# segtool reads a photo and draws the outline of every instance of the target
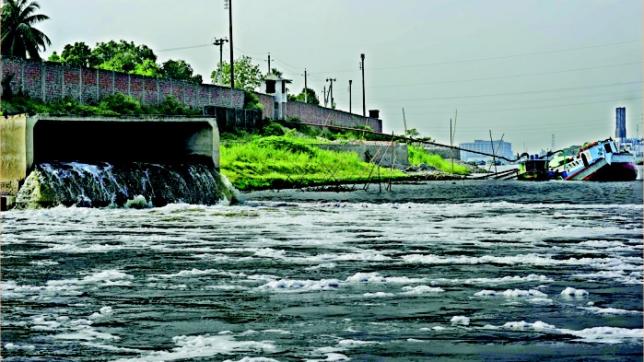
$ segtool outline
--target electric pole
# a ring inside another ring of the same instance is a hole
[[[352,80],[349,80],[349,113],[352,113]]]
[[[304,74],[304,97],[305,103],[308,103],[308,93],[307,76],[307,70],[305,67]]]
[[[232,5],[232,0],[225,0],[225,6],[229,11],[229,34],[230,56],[230,86],[233,90],[235,85],[234,82],[234,65],[233,42],[233,28]]]
[[[325,107],[327,107],[328,101],[328,99],[326,89],[326,84],[323,89],[324,106]]]
[[[329,82],[330,82],[329,90],[330,98],[331,108],[335,109],[335,104],[333,94],[333,82],[337,81],[337,79],[333,78],[327,78],[326,81]]]
[[[271,74],[271,56],[269,51],[268,56],[268,60],[267,58],[268,64],[268,73],[266,74]]]
[[[403,120],[404,132],[405,137],[407,134],[407,125],[406,118],[405,109],[403,106],[402,111]]]
[[[360,55],[361,59],[360,68],[362,72],[362,90],[363,110],[363,117],[366,117],[366,107],[365,88],[365,77],[364,75],[365,71],[364,66],[365,54],[363,53]]]
[[[220,56],[219,59],[219,68],[221,69],[223,65],[223,47],[224,43],[228,42],[228,39],[226,38],[215,38],[213,45],[214,43],[214,45],[219,47]]]

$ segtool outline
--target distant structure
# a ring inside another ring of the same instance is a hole
[[[616,117],[615,136],[617,140],[622,140],[627,138],[626,125],[626,107],[617,107],[616,110]]]
[[[474,142],[462,143],[458,146],[463,149],[492,154],[493,152],[492,144],[490,141],[482,140],[475,140]],[[514,156],[511,143],[500,140],[493,141],[495,155],[510,159],[514,159]],[[486,156],[460,150],[460,159],[465,162],[476,161],[485,161],[492,160],[492,156]]]
[[[286,105],[288,98],[288,93],[287,84],[292,82],[291,80],[285,79],[280,76],[270,73],[264,78],[266,89],[265,87],[265,92],[270,95],[274,96],[274,110],[273,119],[280,120],[285,120],[285,111]]]

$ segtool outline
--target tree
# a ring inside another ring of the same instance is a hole
[[[289,95],[289,101],[292,101],[305,102],[305,92],[306,94],[306,103],[310,104],[319,105],[319,100],[314,90],[309,88],[304,88],[301,93],[295,96],[293,95]]]
[[[28,54],[30,59],[41,59],[39,52],[42,48],[43,52],[51,43],[50,39],[42,32],[33,26],[37,23],[49,19],[47,15],[35,13],[40,6],[36,1],[20,0],[5,0],[2,10],[1,21],[1,52],[3,56],[12,56],[26,58]]]
[[[247,56],[243,56],[234,62],[235,83],[234,88],[250,91],[255,90],[262,82],[263,77],[258,65],[252,63],[252,59]],[[213,83],[226,86],[230,86],[230,63],[225,63],[218,66],[216,70],[211,73],[211,78]]]
[[[92,51],[92,55],[96,58],[96,67],[103,69],[131,73],[156,76],[161,74],[161,69],[156,63],[157,58],[153,51],[145,45],[137,45],[133,43],[122,40],[118,42],[112,41],[98,43]],[[141,72],[134,72],[138,69]]]
[[[167,77],[179,80],[184,80],[199,84],[203,83],[202,75],[195,75],[192,67],[188,63],[183,60],[169,60],[164,62],[161,68],[164,76]]]
[[[95,67],[97,61],[92,53],[92,49],[86,44],[83,42],[75,42],[77,43],[65,45],[63,51],[59,56],[55,51],[49,58],[49,60],[74,66]]]

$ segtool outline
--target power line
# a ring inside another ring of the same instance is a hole
[[[607,84],[591,85],[573,87],[569,87],[546,89],[531,91],[510,92],[496,93],[472,95],[441,97],[420,98],[410,99],[391,99],[388,103],[395,102],[423,101],[436,100],[461,99],[468,98],[476,98],[489,97],[513,95],[533,94],[544,93],[559,91],[565,91],[581,89],[611,87],[633,84],[641,84],[643,81],[630,81],[632,82],[611,83]]]
[[[191,49],[209,47],[214,45],[211,43],[207,43],[209,44],[204,44],[189,46],[180,47],[172,48],[168,48],[164,49],[156,50],[156,52],[166,52],[171,51],[182,50]]]
[[[513,78],[537,76],[552,74],[559,74],[571,72],[577,72],[589,70],[601,69],[625,66],[630,65],[642,64],[642,61],[634,61],[636,62],[631,62],[598,66],[594,67],[578,68],[555,71],[532,73],[528,73],[509,75],[505,75],[485,77],[477,78],[435,81],[420,83],[394,84],[380,85],[372,86],[369,88],[411,87],[424,86],[436,84],[467,82]]]
[[[633,40],[629,41],[610,43],[574,47],[563,49],[545,50],[496,56],[464,59],[427,63],[404,65],[397,66],[375,67],[371,69],[378,70],[387,70],[422,67],[441,65],[446,65],[471,62],[496,60],[535,55],[542,54],[552,54],[570,52],[581,50],[606,47],[623,45],[637,43],[641,44],[641,40]],[[335,73],[352,72],[355,70],[344,69],[346,70],[336,70]]]

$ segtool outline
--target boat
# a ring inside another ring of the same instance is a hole
[[[542,180],[559,179],[573,181],[631,181],[637,179],[637,171],[634,154],[620,148],[613,138],[603,140],[585,144],[572,156],[566,156],[559,151],[542,156],[530,156],[520,164],[518,179],[523,180]]]

